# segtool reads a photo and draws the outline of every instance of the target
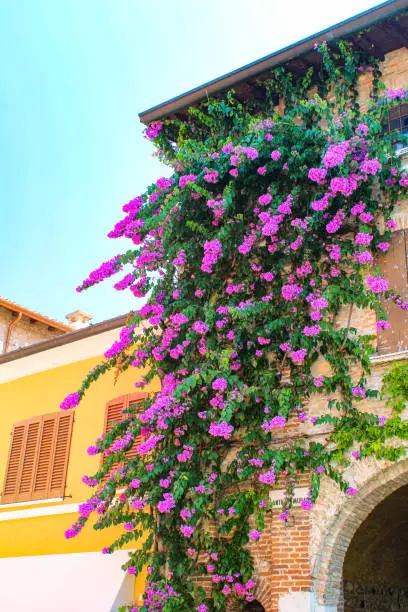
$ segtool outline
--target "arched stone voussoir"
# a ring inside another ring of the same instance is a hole
[[[408,483],[408,458],[404,457],[395,463],[368,458],[356,462],[343,476],[359,491],[356,497],[348,497],[338,489],[334,483],[328,479],[323,480],[319,498],[312,512],[312,528],[310,546],[311,573],[313,585],[312,612],[337,612],[343,609],[342,575],[344,558],[351,541],[358,528],[379,503],[395,491]]]

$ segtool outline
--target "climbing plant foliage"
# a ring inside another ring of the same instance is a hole
[[[242,607],[253,599],[256,586],[253,558],[263,534],[265,518],[273,511],[274,520],[289,520],[295,484],[302,473],[310,478],[310,492],[300,504],[309,513],[317,499],[322,475],[333,479],[348,496],[359,493],[342,477],[348,464],[369,455],[395,460],[402,455],[402,440],[408,438],[408,425],[401,420],[399,407],[390,419],[372,414],[366,401],[378,395],[367,383],[375,339],[351,326],[356,309],[373,309],[379,331],[389,326],[383,306],[388,298],[406,310],[407,306],[382,276],[376,263],[377,255],[387,251],[395,224],[390,214],[407,192],[408,180],[383,125],[391,106],[407,98],[405,90],[385,92],[375,60],[340,43],[333,52],[323,42],[319,47],[322,66],[297,78],[279,67],[263,85],[264,99],[240,103],[232,92],[191,109],[185,119],[151,123],[145,132],[170,172],[122,208],[126,215],[108,235],[112,238],[126,237],[132,246],[90,274],[79,291],[118,274],[115,288],[146,298],[142,308],[131,313],[118,341],[106,352],[105,359],[61,405],[65,410],[76,406],[91,384],[108,370],[135,368],[135,385],[139,390],[159,378],[162,390],[127,411],[122,421],[87,450],[91,454],[103,453],[103,465],[95,475],[83,477],[93,491],[66,537],[76,536],[91,516],[96,516],[95,530],[123,524],[123,534],[103,552],[109,554],[129,543],[135,546],[124,569],[134,574],[148,570],[143,603],[129,603],[129,610],[225,611],[229,599]],[[270,493],[275,486],[286,491],[282,511],[271,508]],[[370,98],[361,102],[358,91],[359,77],[371,82]],[[324,362],[326,375],[316,375],[316,364]],[[124,453],[135,446],[136,452],[131,460]],[[319,426],[330,433],[318,437]]]

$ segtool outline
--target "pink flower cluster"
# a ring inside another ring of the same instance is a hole
[[[222,246],[221,242],[217,239],[210,241],[206,241],[204,244],[204,256],[202,261],[201,270],[205,272],[212,273],[213,271],[211,267],[217,263],[219,258],[223,256],[222,250]]]
[[[214,437],[221,437],[225,439],[229,439],[234,431],[234,427],[224,421],[219,424],[212,422],[209,429],[209,434]]]
[[[60,407],[62,410],[66,410],[71,409],[75,407],[79,404],[80,400],[80,396],[78,392],[74,392],[70,394],[61,402]]]
[[[123,267],[120,262],[121,256],[117,255],[109,260],[105,262],[100,266],[89,274],[88,278],[85,279],[76,289],[77,292],[80,292],[88,288],[97,284],[119,272]]]
[[[281,290],[282,296],[286,301],[292,301],[296,300],[298,296],[302,293],[302,287],[299,285],[295,283],[291,284],[287,284],[283,285]]]
[[[335,167],[343,163],[346,157],[350,150],[350,146],[348,141],[344,141],[339,143],[330,145],[323,158],[323,162],[326,169]]]
[[[325,168],[311,168],[308,173],[308,177],[310,180],[319,184],[324,184],[326,177],[327,173],[327,169]]]
[[[367,283],[373,293],[377,294],[378,293],[382,293],[388,290],[389,286],[389,281],[381,277],[376,277],[368,276],[367,279]]]
[[[150,140],[152,140],[156,138],[160,132],[162,128],[163,124],[163,122],[158,121],[154,121],[146,128],[145,133],[145,137]]]
[[[105,358],[109,359],[113,358],[117,356],[131,344],[133,340],[133,336],[134,326],[130,327],[126,327],[122,328],[120,332],[120,336],[119,340],[114,342],[110,348],[104,353]]]

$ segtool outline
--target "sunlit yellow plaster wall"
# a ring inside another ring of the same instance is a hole
[[[0,522],[0,557],[10,557],[75,553],[82,552],[97,552],[115,540],[123,531],[123,527],[114,527],[104,530],[93,530],[91,523],[87,525],[77,537],[66,540],[63,533],[77,518],[77,513],[52,516],[44,516]],[[124,548],[136,548],[130,544]]]
[[[58,411],[60,402],[69,393],[76,390],[87,373],[100,362],[102,358],[91,358],[27,376],[0,385],[0,491],[3,487],[10,441],[10,435],[14,423],[32,417]],[[146,372],[131,368],[116,377],[113,371],[106,374],[90,387],[80,405],[76,408],[71,443],[64,503],[72,503],[84,501],[89,496],[89,488],[81,482],[83,474],[92,475],[98,468],[101,456],[87,456],[86,449],[103,432],[106,402],[118,396],[136,391],[133,383],[141,378]],[[157,385],[151,384],[145,391],[152,392],[157,391]],[[9,510],[9,505],[0,506],[0,512]]]
[[[82,483],[82,475],[92,475],[98,468],[101,456],[88,456],[86,449],[103,431],[107,400],[135,391],[134,383],[142,378],[146,372],[132,368],[117,376],[115,372],[107,373],[91,386],[81,404],[76,408],[71,443],[64,501],[56,503],[44,501],[19,505],[8,504],[0,505],[0,557],[9,557],[62,554],[99,551],[118,537],[124,530],[121,526],[95,532],[90,523],[76,538],[66,540],[63,533],[77,518],[77,513],[8,520],[1,520],[1,514],[33,508],[44,509],[65,504],[76,504],[88,499],[91,489]],[[13,424],[28,418],[58,411],[60,402],[69,393],[78,389],[84,377],[102,358],[96,357],[60,366],[0,384],[0,491],[3,487]],[[141,575],[135,580],[135,600],[139,599],[145,577]],[[152,383],[145,391],[154,392],[158,391],[158,383]]]

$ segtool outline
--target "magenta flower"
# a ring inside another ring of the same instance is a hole
[[[68,529],[67,529],[64,534],[66,539],[70,539],[78,535],[79,531],[73,527]]]
[[[304,362],[307,353],[306,349],[299,349],[301,350],[293,351],[290,353],[290,357],[295,364],[298,365],[302,365]]]
[[[325,168],[332,168],[337,166],[341,164],[345,159],[349,151],[350,147],[348,142],[345,141],[340,143],[330,145],[327,151],[324,156],[323,161]]]
[[[302,331],[302,333],[306,336],[314,336],[318,335],[321,331],[321,326],[318,324],[316,324],[312,326],[305,326]]]
[[[272,196],[268,193],[259,197],[258,200],[259,204],[263,206],[268,205],[272,200]]]
[[[215,390],[220,391],[224,391],[227,387],[228,384],[226,379],[224,378],[216,378],[212,383],[212,388]]]
[[[163,123],[158,121],[154,121],[146,128],[145,132],[145,136],[147,139],[152,140],[157,137],[161,129],[162,129]]]
[[[138,489],[140,487],[141,481],[138,479],[132,479],[129,484],[129,488],[134,489]]]
[[[216,183],[218,180],[218,171],[214,170],[216,171],[208,171],[203,177],[206,182],[212,183]]]
[[[357,134],[361,134],[364,136],[366,136],[369,130],[368,126],[366,124],[362,123],[360,123],[357,127],[355,131]]]
[[[355,239],[355,243],[359,245],[369,245],[373,239],[373,236],[370,234],[362,232],[356,234]]]
[[[75,407],[79,404],[80,400],[80,396],[78,392],[75,392],[70,394],[64,399],[60,405],[61,410],[67,410]]]
[[[357,495],[358,493],[357,489],[356,489],[352,487],[348,487],[346,491],[346,495],[351,497]]]
[[[305,510],[311,510],[313,506],[313,504],[311,500],[307,498],[306,499],[302,499],[300,502],[300,506]]]
[[[171,493],[165,493],[163,497],[164,497],[164,499],[158,502],[157,505],[157,510],[161,513],[170,513],[172,509],[176,506],[176,503]]]
[[[376,322],[376,328],[378,332],[389,328],[391,327],[390,323],[386,320],[380,320]]]
[[[140,455],[144,455],[148,454],[151,450],[153,450],[160,440],[164,438],[164,436],[162,435],[154,435],[149,438],[149,439],[135,447],[136,452]]]
[[[219,258],[222,257],[222,246],[219,240],[216,239],[212,241],[206,241],[204,244],[204,256],[202,261],[201,270],[212,274],[212,266],[216,264]]]
[[[249,538],[254,541],[256,541],[260,539],[262,536],[263,534],[264,533],[256,530],[253,530],[249,532]]]
[[[225,439],[229,439],[234,431],[234,427],[228,424],[228,423],[224,421],[218,424],[214,422],[211,423],[209,430],[209,434],[214,437],[222,437]]]
[[[196,175],[190,174],[188,175],[182,175],[179,180],[179,185],[180,187],[184,187],[189,183],[193,183],[196,181],[197,177]]]
[[[274,484],[276,479],[276,475],[273,470],[269,470],[269,471],[263,473],[258,476],[258,480],[263,483],[266,484],[270,485]]]
[[[311,301],[311,307],[314,309],[319,311],[324,309],[328,307],[328,301],[324,298],[321,297],[317,298],[313,298]]]
[[[195,530],[195,527],[193,526],[183,525],[179,527],[180,531],[184,536],[188,538],[191,537]]]
[[[284,286],[283,284],[281,291],[283,298],[287,301],[292,301],[296,299],[300,294],[302,292],[302,288],[297,284],[285,284]]]
[[[364,265],[368,263],[371,263],[375,260],[369,251],[364,251],[362,252],[356,253],[355,255],[357,259],[360,264]]]
[[[317,212],[322,211],[328,208],[329,204],[329,194],[327,193],[320,199],[312,201],[311,206],[312,209]]]
[[[372,222],[374,218],[372,214],[369,212],[364,212],[359,215],[359,219],[364,223],[370,223]]]
[[[378,293],[382,293],[388,290],[389,286],[389,282],[383,278],[381,277],[376,277],[368,276],[367,279],[367,283],[373,293],[377,294]]]
[[[286,418],[280,415],[277,415],[270,420],[266,421],[262,424],[262,428],[267,432],[271,431],[273,429],[284,427],[286,424]]]
[[[364,161],[360,164],[360,170],[365,173],[368,174],[374,175],[383,168],[377,158],[373,159]]]
[[[327,169],[317,168],[311,168],[308,173],[308,178],[312,181],[321,184],[323,184],[325,181],[327,173]]]
[[[357,386],[352,389],[352,396],[355,397],[359,397],[362,399],[364,399],[366,397],[366,393],[365,389],[360,386]]]

